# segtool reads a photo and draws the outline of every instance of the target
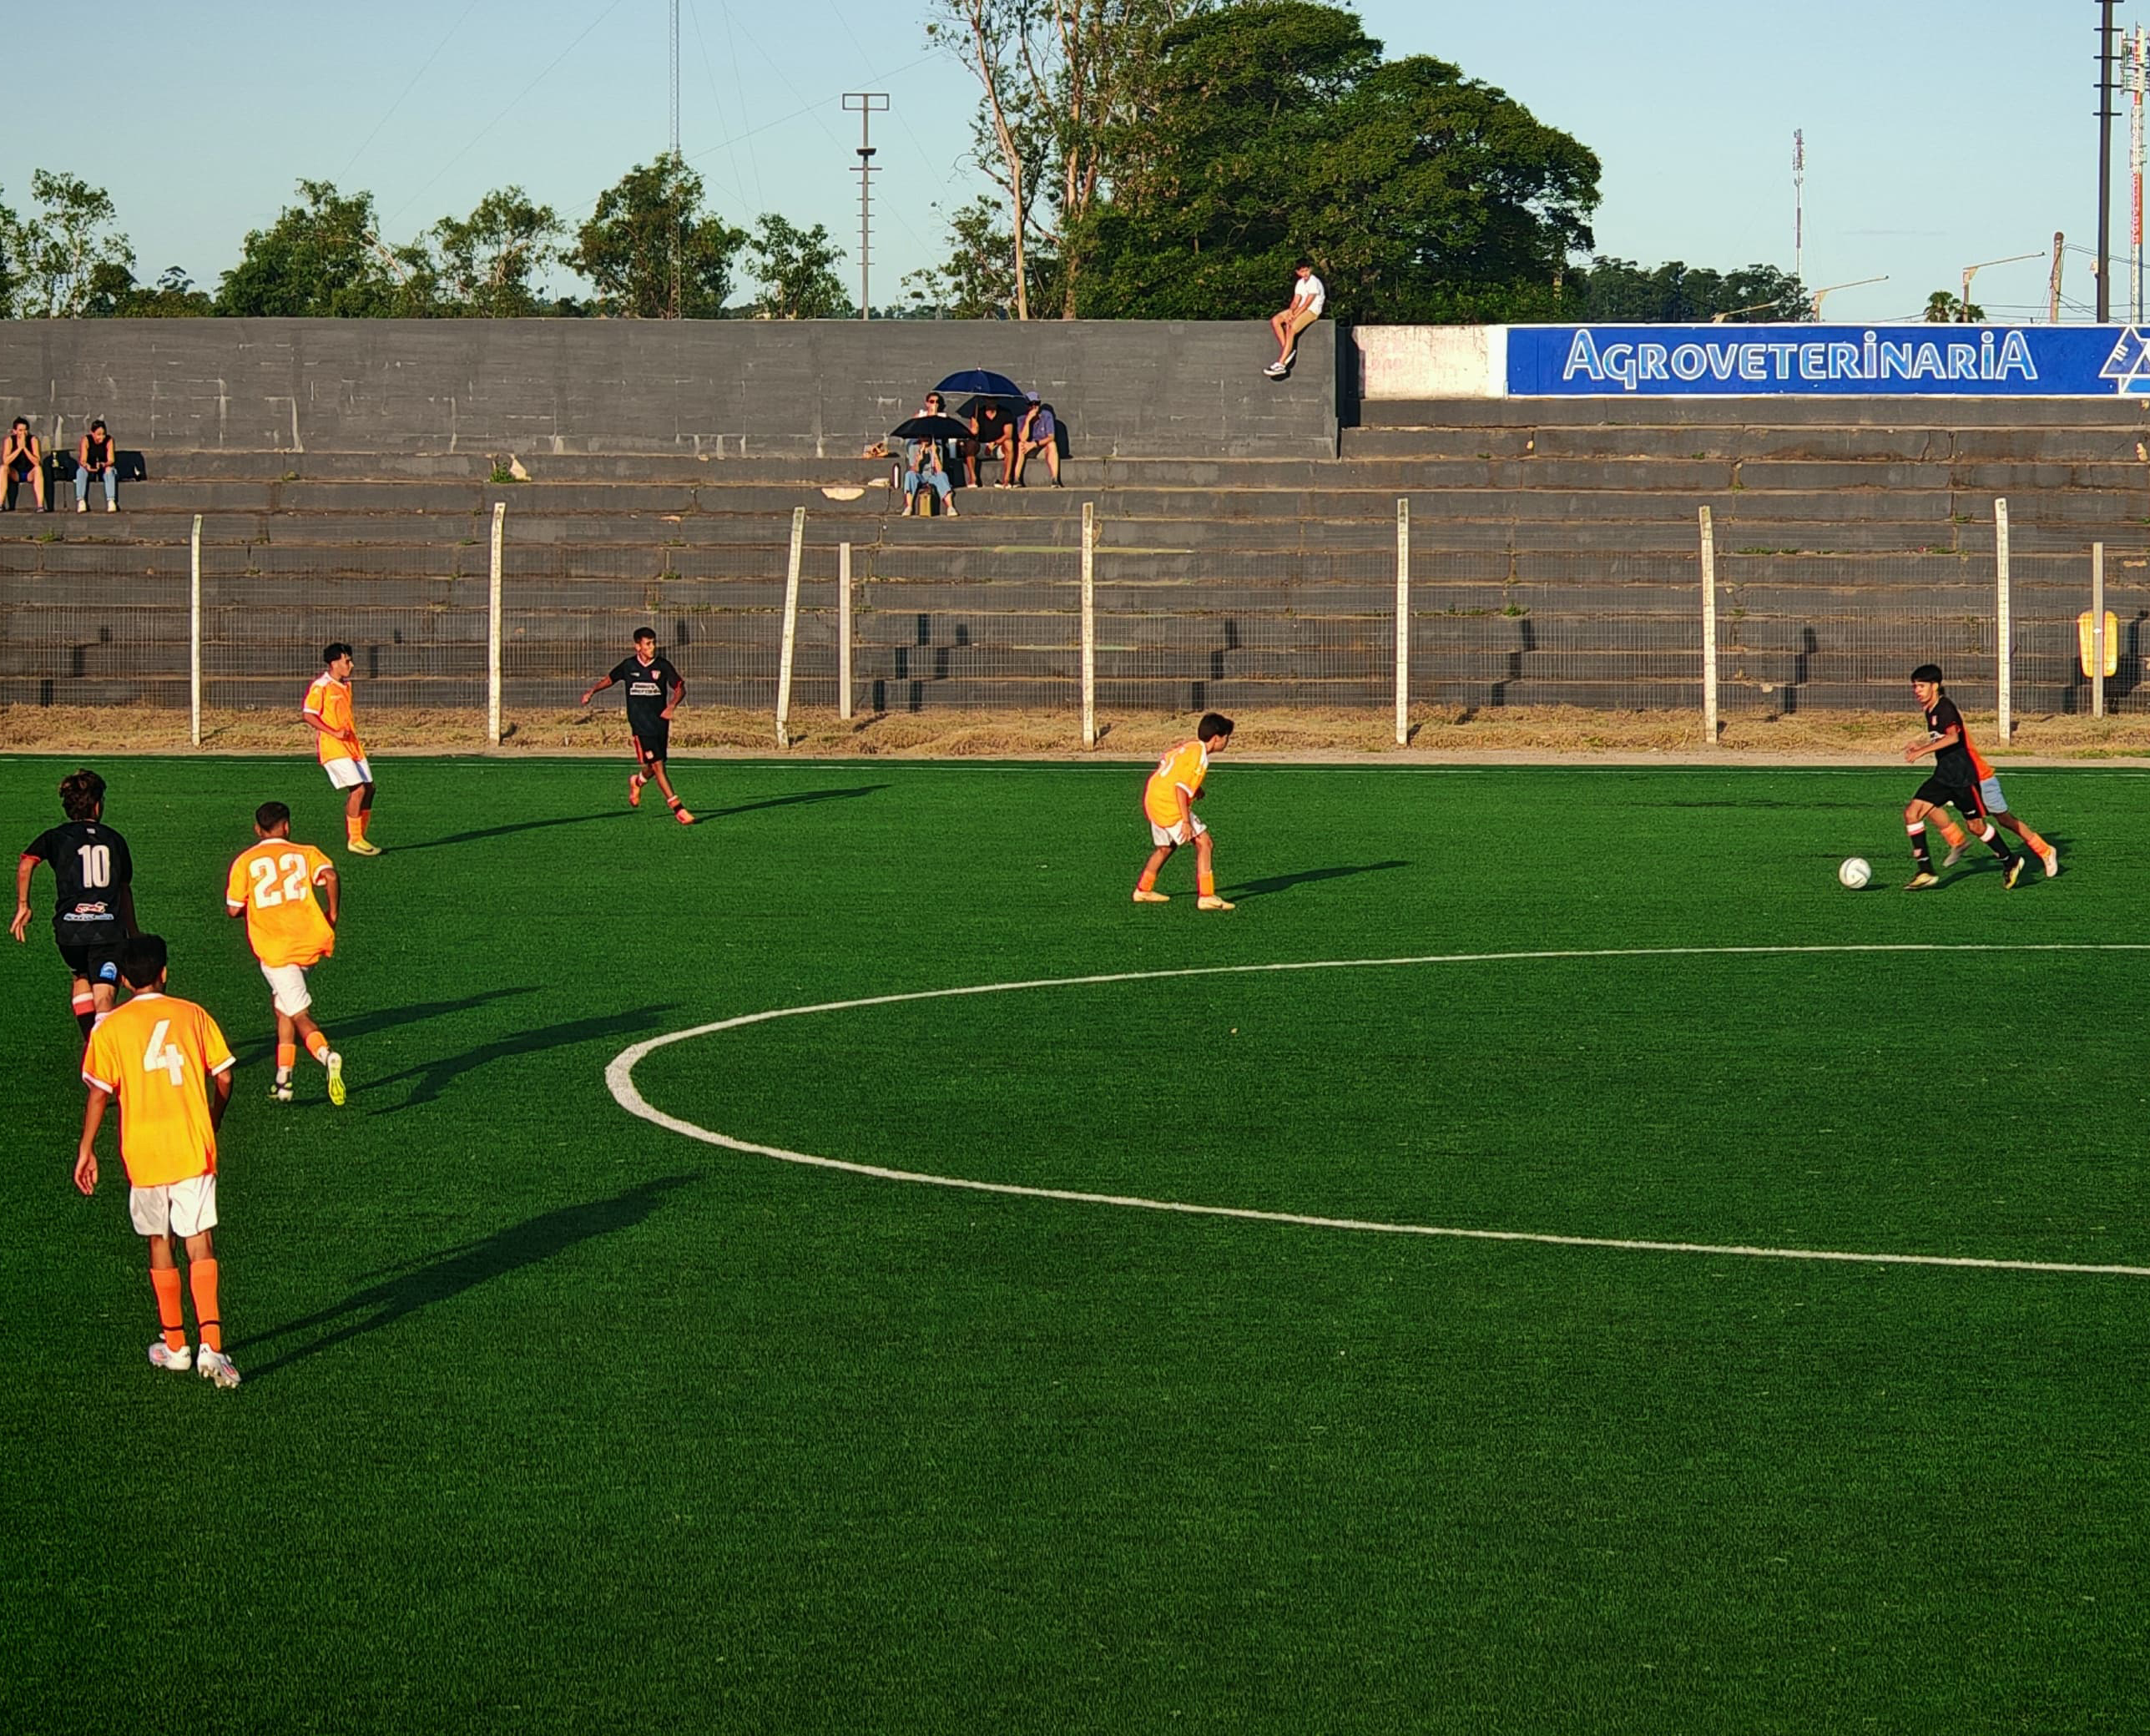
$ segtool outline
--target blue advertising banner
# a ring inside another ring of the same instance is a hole
[[[1507,331],[1508,393],[1517,396],[1830,395],[2082,397],[2150,396],[2150,341],[2135,327],[2096,326],[1714,325],[1693,326],[1514,326]]]

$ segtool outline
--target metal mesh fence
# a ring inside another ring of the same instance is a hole
[[[1396,646],[1396,526],[1389,502],[1360,519],[1276,519],[1198,549],[1153,547],[1146,522],[1099,514],[1093,555],[1097,703],[1107,713],[1275,709],[1379,710],[1394,703]],[[1415,709],[1537,707],[1698,712],[1704,656],[1700,552],[1671,535],[1658,552],[1453,546],[1424,517],[1411,530],[1408,681]],[[210,709],[291,708],[331,639],[353,643],[367,708],[482,713],[487,703],[491,546],[467,518],[432,531],[433,542],[209,543],[200,551],[203,700]],[[1982,524],[1956,531],[1952,553],[1801,553],[1721,548],[1715,556],[1718,704],[1725,716],[1901,709],[1910,668],[1938,662],[1966,707],[1991,711],[1997,698],[1998,613],[1993,529]],[[563,710],[626,653],[636,627],[652,625],[701,704],[768,712],[776,701],[790,523],[774,514],[705,543],[561,540],[555,523],[503,544],[502,696],[507,710]],[[1082,704],[1082,543],[1067,525],[1032,547],[862,539],[851,548],[852,700],[863,713],[995,709],[1075,716]],[[0,540],[0,704],[185,709],[189,700],[190,559],[188,545],[46,535]],[[2011,542],[2013,706],[2017,714],[2088,713],[2092,688],[2078,659],[2077,620],[2091,608],[2091,543],[2103,542],[2106,604],[2116,620],[2107,710],[2150,713],[2150,532],[2141,527],[2016,527]],[[791,699],[795,709],[838,704],[839,558],[833,525],[810,522],[803,557]]]

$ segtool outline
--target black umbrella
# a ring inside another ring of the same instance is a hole
[[[941,441],[966,439],[971,436],[967,424],[948,416],[921,415],[908,418],[891,431],[891,437],[910,440]]]
[[[936,390],[944,393],[973,393],[1020,400],[1024,395],[1022,387],[1007,376],[982,369],[971,369],[952,374],[940,382]]]
[[[988,403],[997,404],[1011,420],[1019,420],[1022,412],[1027,406],[1027,398],[1019,396],[1012,399],[991,395],[982,395],[970,399],[958,407],[956,415],[966,419],[976,416],[982,406]]]

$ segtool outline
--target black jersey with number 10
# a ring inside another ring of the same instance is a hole
[[[625,686],[627,710],[631,719],[654,720],[670,702],[670,694],[681,683],[677,669],[661,654],[646,664],[631,655],[610,671],[610,679]]]
[[[131,854],[122,835],[100,821],[68,821],[39,835],[22,854],[48,863],[58,881],[58,896],[53,921],[55,936],[63,945],[113,946],[127,939],[121,896],[132,884]]]

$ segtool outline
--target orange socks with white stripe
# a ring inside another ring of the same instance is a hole
[[[306,1034],[305,1043],[310,1055],[319,1063],[326,1066],[331,1051],[331,1047],[326,1035],[317,1028]]]
[[[219,1265],[214,1258],[190,1260],[189,1272],[199,1335],[201,1343],[208,1349],[221,1352],[222,1348],[218,1294]],[[176,1292],[177,1271],[171,1274]]]
[[[155,1294],[164,1343],[168,1350],[176,1352],[187,1348],[182,1311],[180,1274],[175,1268],[151,1268],[149,1274]]]

